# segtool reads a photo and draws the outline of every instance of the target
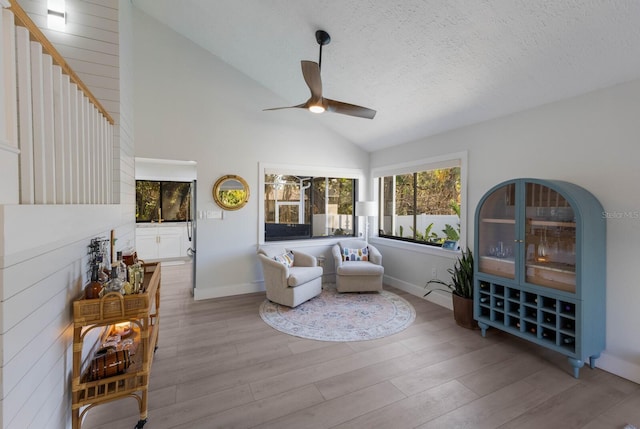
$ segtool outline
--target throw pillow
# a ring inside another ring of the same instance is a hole
[[[289,267],[293,266],[294,261],[294,257],[293,252],[290,251],[273,257],[274,260],[281,263],[286,266]]]
[[[368,251],[368,247],[363,248],[359,248],[355,249],[349,248],[344,248],[342,256],[344,261],[369,261]]]

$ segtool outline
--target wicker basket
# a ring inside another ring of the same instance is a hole
[[[145,272],[145,277],[143,287],[143,292],[135,295],[122,295],[116,292],[111,292],[98,299],[81,299],[74,301],[73,305],[74,309],[74,325],[79,326],[94,323],[107,322],[111,320],[117,320],[138,318],[143,316],[148,313],[151,304],[150,300],[155,297],[155,288],[158,283],[153,277],[160,275],[160,270],[156,270],[157,263],[144,264]],[[149,284],[151,287],[153,290],[149,290]]]

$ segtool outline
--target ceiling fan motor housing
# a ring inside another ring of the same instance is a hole
[[[317,43],[322,46],[326,45],[330,43],[331,39],[329,34],[323,30],[317,30],[315,34]]]

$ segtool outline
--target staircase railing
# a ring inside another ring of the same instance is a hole
[[[0,149],[10,155],[17,154],[17,169],[16,192],[19,204],[108,204],[113,202],[114,120],[15,0],[0,0],[3,15],[0,25],[0,80],[4,84],[0,91],[0,122]]]

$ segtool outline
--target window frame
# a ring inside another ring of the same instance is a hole
[[[460,167],[460,236],[459,245],[460,249],[466,249],[468,245],[467,236],[467,219],[468,205],[467,190],[468,168],[468,155],[467,151],[463,151],[433,157],[420,159],[409,162],[376,167],[371,169],[371,177],[375,194],[379,200],[380,193],[379,178],[384,177],[445,168]],[[440,246],[405,238],[389,236],[379,236],[378,233],[380,225],[380,217],[377,218],[376,239],[387,244],[393,243],[393,247],[432,249],[436,252],[460,252],[444,249]]]
[[[258,245],[282,244],[295,243],[302,244],[306,242],[318,243],[324,241],[334,242],[346,237],[353,238],[357,238],[363,227],[361,223],[362,220],[354,215],[354,232],[355,236],[332,236],[312,237],[289,240],[274,240],[266,241],[265,236],[265,209],[264,205],[265,197],[265,174],[271,174],[294,175],[301,176],[322,177],[352,179],[355,180],[354,193],[354,204],[357,202],[360,196],[365,194],[364,190],[366,183],[365,176],[362,170],[336,167],[306,166],[282,164],[260,163],[259,168],[258,205]]]
[[[177,220],[163,220],[160,222],[159,219],[143,220],[139,220],[138,216],[136,215],[136,224],[148,224],[166,222],[169,223],[184,223],[192,221],[191,216],[192,211],[191,190],[190,190],[193,182],[189,181],[173,180],[138,179],[135,179],[135,186],[136,194],[137,196],[137,190],[138,182],[146,182],[159,183],[159,188],[158,207],[163,208],[163,184],[186,184],[190,187],[188,193],[189,201],[186,217],[184,220],[179,219]],[[137,197],[136,197],[136,212],[137,214]]]

